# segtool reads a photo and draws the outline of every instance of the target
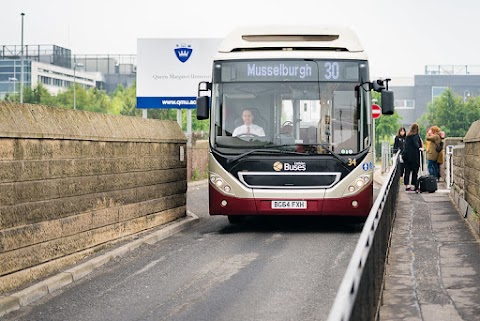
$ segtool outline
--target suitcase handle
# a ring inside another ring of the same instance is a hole
[[[428,168],[426,171],[425,169],[426,165],[425,162],[426,158],[425,154],[426,152],[424,148],[423,147],[419,149],[420,156],[420,160],[421,172],[419,173],[419,177],[423,175],[429,175]]]

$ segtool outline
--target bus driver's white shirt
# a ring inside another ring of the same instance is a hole
[[[250,133],[255,135],[258,136],[265,136],[265,133],[262,127],[259,126],[254,124],[249,125],[251,126],[242,125],[236,128],[235,129],[232,134],[232,136],[237,136],[243,134],[247,134],[248,136],[248,131],[247,127],[250,127]]]

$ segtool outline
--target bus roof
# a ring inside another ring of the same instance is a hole
[[[350,29],[346,27],[323,25],[267,25],[265,26],[253,26],[237,28],[227,35],[219,47],[219,53],[227,53],[243,51],[259,51],[282,50],[316,50],[339,52],[339,51],[360,53],[364,51],[356,34]]]

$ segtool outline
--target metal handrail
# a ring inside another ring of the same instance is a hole
[[[327,321],[334,321],[361,320],[369,321],[377,319],[379,312],[383,281],[388,248],[395,212],[396,201],[399,188],[399,173],[397,169],[399,152],[394,156],[393,164],[389,172],[387,182],[381,188],[378,196],[372,207],[364,226],[331,309]]]

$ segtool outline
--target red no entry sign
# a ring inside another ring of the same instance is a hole
[[[380,106],[376,104],[372,104],[372,118],[375,119],[379,118],[381,115],[381,108]]]

